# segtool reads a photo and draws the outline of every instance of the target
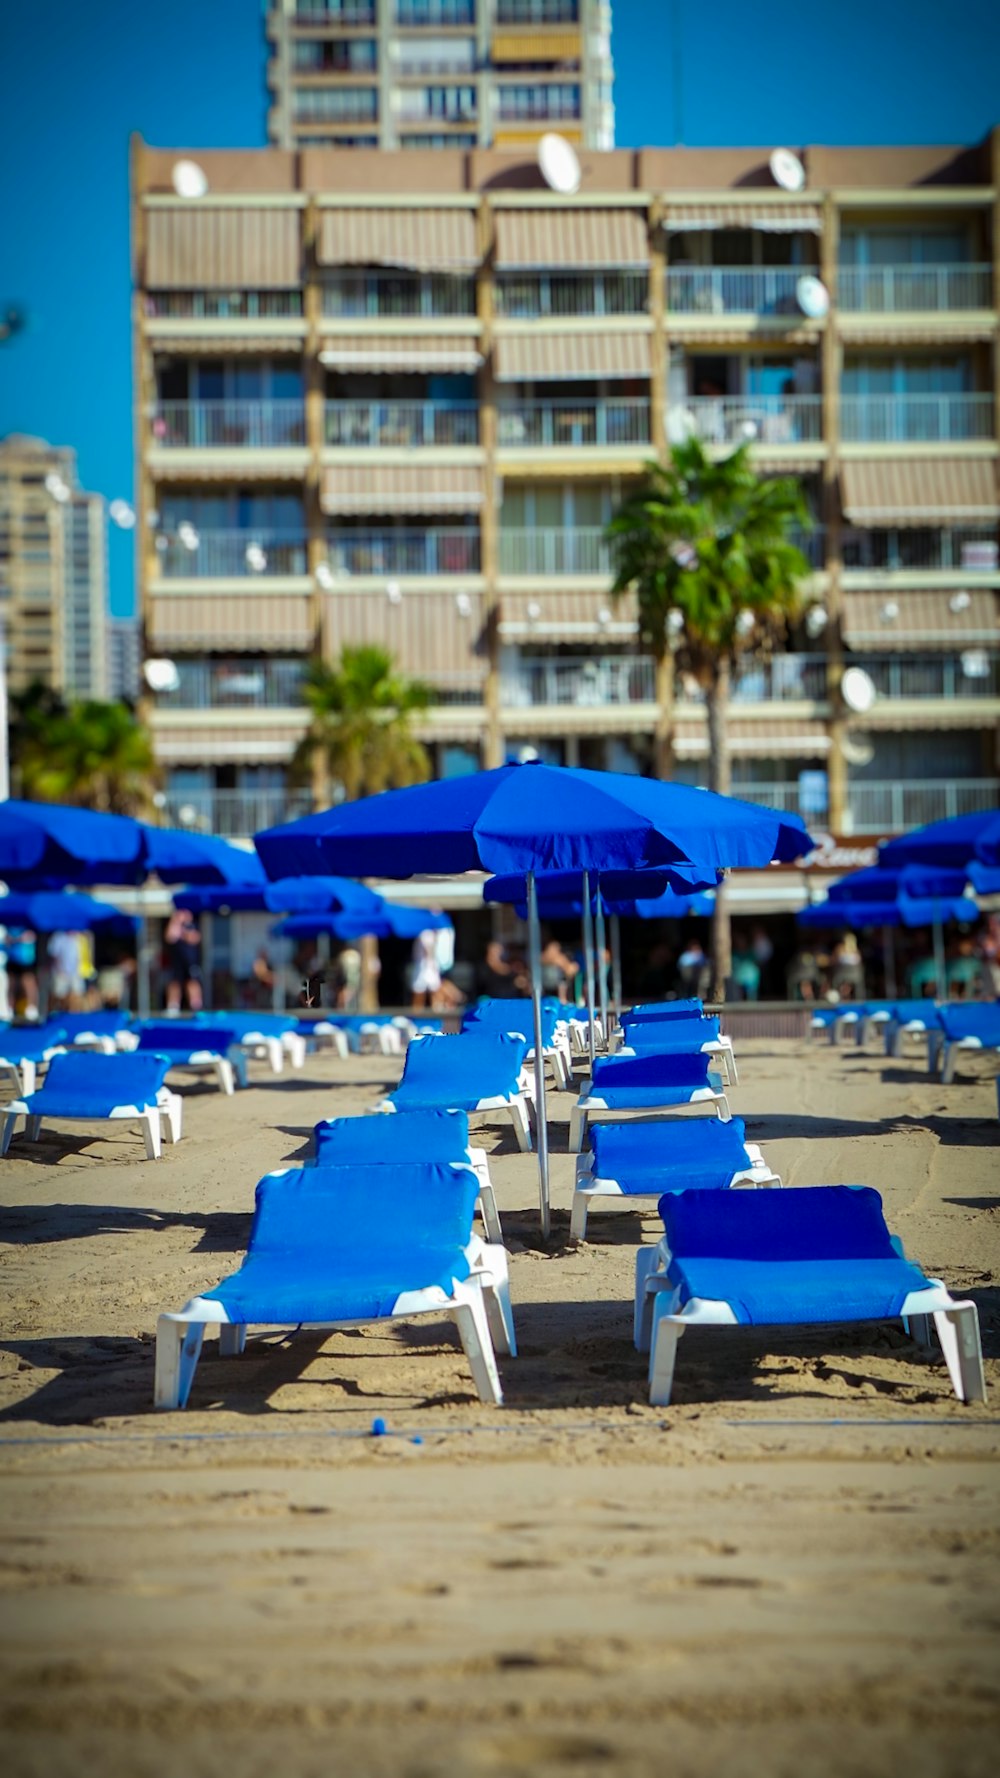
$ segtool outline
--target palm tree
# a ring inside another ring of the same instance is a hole
[[[292,760],[293,773],[312,767],[314,800],[318,809],[327,807],[332,800],[331,781],[337,781],[346,800],[426,780],[430,775],[430,762],[425,748],[412,734],[411,717],[431,703],[431,688],[398,672],[389,653],[376,645],[345,646],[336,665],[314,659],[305,675],[304,698],[311,712],[310,725]]]
[[[667,464],[649,463],[639,486],[613,517],[607,529],[616,571],[611,593],[615,600],[634,590],[637,597],[641,638],[659,663],[661,750],[656,769],[665,776],[670,755],[670,708],[674,665],[694,678],[705,698],[708,728],[708,785],[713,791],[729,795],[731,782],[727,721],[732,672],[742,658],[766,653],[782,637],[800,602],[800,582],[809,571],[805,557],[789,540],[790,529],[810,523],[805,503],[795,480],[758,478],[749,460],[749,445],[741,446],[725,460],[713,461],[696,438],[675,446]],[[731,936],[726,893],[720,884],[713,927],[713,994],[721,996],[731,972]]]
[[[20,699],[15,721],[17,769],[21,794],[32,800],[69,803],[99,811],[140,816],[150,813],[157,772],[151,738],[130,708],[123,703],[86,700],[66,706],[55,695],[33,686]]]

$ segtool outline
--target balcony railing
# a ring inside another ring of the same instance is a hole
[[[303,313],[302,291],[243,290],[229,291],[199,291],[161,291],[148,293],[145,299],[147,317],[206,320],[259,319],[299,319]]]
[[[841,310],[871,313],[890,313],[900,311],[934,311],[984,309],[992,306],[992,271],[988,264],[899,265],[872,267],[840,267],[838,271],[838,300]]]
[[[209,401],[172,401],[158,403],[152,423],[154,441],[162,447],[225,448],[274,448],[303,445],[305,441],[304,404],[297,400],[213,400]]]
[[[443,27],[471,25],[475,23],[475,0],[396,0],[396,23],[406,27]]]
[[[166,823],[196,832],[210,833],[226,838],[248,838],[261,829],[309,812],[310,799],[307,793],[285,789],[241,790],[197,790],[168,792],[164,811]]]
[[[951,394],[846,395],[841,398],[841,436],[845,442],[931,442],[989,438],[993,431],[993,396],[987,393],[955,393]]]
[[[821,655],[781,654],[766,660],[744,662],[735,675],[731,691],[731,702],[742,704],[769,702],[813,702],[825,700],[827,693],[825,657]],[[678,702],[689,704],[703,704],[703,695],[692,681],[681,678],[678,682],[676,695]]]
[[[578,401],[534,401],[506,404],[498,409],[498,443],[502,446],[538,446],[649,445],[649,400],[626,398],[602,400],[585,396]]]
[[[789,266],[766,268],[699,267],[676,267],[667,269],[667,310],[675,314],[697,314],[718,315],[732,313],[763,315],[786,315],[790,321],[801,320],[801,311],[796,299],[796,284],[806,268]]]
[[[586,274],[540,272],[499,276],[496,285],[496,306],[498,315],[511,318],[564,317],[640,314],[648,307],[649,291],[648,277],[638,272],[613,272]]]
[[[321,25],[325,24],[349,26],[373,25],[375,21],[375,0],[296,0],[295,15],[297,23],[308,25]]]
[[[476,312],[473,280],[463,277],[355,272],[332,274],[324,284],[322,296],[324,315],[335,317],[386,317],[390,318],[471,316]]]
[[[582,527],[575,530],[502,528],[499,533],[499,563],[501,573],[509,575],[539,576],[576,574],[610,576],[612,571],[610,554],[601,527]]]
[[[330,446],[354,448],[475,445],[478,441],[478,408],[475,402],[395,401],[359,401],[335,400],[326,402],[326,443]]]
[[[973,648],[960,655],[913,657],[861,655],[859,662],[874,682],[880,697],[898,699],[997,699],[1000,695],[1000,657],[983,649]]]
[[[540,81],[529,86],[499,86],[497,94],[499,119],[503,123],[534,121],[575,121],[581,117],[581,90],[579,84],[549,85]]]
[[[497,0],[496,20],[502,26],[529,24],[552,25],[556,24],[577,23],[579,16],[579,0]]]
[[[480,566],[480,541],[478,531],[455,528],[421,531],[402,530],[383,532],[346,531],[328,535],[328,559],[333,570],[352,575],[440,575],[478,573]]]
[[[743,443],[777,445],[820,442],[822,429],[822,401],[819,395],[784,395],[774,394],[731,396],[693,396],[667,409],[667,437],[674,443],[692,434],[705,443],[735,446]]]
[[[998,573],[998,539],[996,530],[978,529],[939,530],[918,528],[906,529],[845,529],[842,535],[843,565],[846,570],[865,571],[953,570],[964,572]]]
[[[176,661],[180,683],[175,691],[157,694],[157,708],[301,708],[305,665],[301,659],[281,660],[274,659],[260,660],[235,657],[206,661]]]
[[[848,789],[848,817],[851,833],[893,834],[955,815],[983,812],[996,806],[1000,794],[1000,780],[995,779],[919,780],[896,782],[852,782]],[[797,782],[743,782],[733,784],[733,795],[788,813],[799,813],[815,827],[826,818],[826,810],[817,810],[812,798],[801,799]]]
[[[560,705],[602,707],[655,702],[655,665],[649,656],[559,657],[527,657],[521,656],[516,669],[501,674],[501,703],[509,707]]]
[[[306,540],[301,533],[245,529],[200,532],[193,528],[198,542],[194,548],[187,547],[178,536],[161,530],[156,543],[161,575],[166,578],[185,578],[234,577],[263,578],[268,576],[303,575],[307,573]]]
[[[813,569],[824,569],[826,554],[826,527],[817,525],[806,531],[796,527],[789,531],[788,539],[806,558]]]

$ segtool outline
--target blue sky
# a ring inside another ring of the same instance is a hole
[[[46,0],[43,6],[0,1],[0,64],[5,74],[0,115],[0,303],[18,302],[29,310],[29,329],[0,350],[0,430],[35,433],[78,450],[82,484],[112,497],[132,490],[127,145],[132,130],[158,146],[259,146],[264,140],[264,47],[260,0]],[[682,139],[689,145],[930,142],[972,142],[1000,119],[1000,4],[995,0],[840,0],[823,7],[789,9],[752,0],[678,0],[676,21],[667,0],[615,0],[613,40],[619,144],[626,146],[676,141],[672,44],[681,46]],[[111,528],[111,608],[125,614],[132,603],[132,540]]]

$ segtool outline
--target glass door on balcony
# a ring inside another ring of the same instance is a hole
[[[603,537],[604,530],[615,505],[610,487],[586,483],[524,484],[505,484],[500,525],[500,564],[502,573],[530,575],[561,574],[610,574],[610,563]]]

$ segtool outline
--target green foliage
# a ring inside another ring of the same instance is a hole
[[[390,654],[379,646],[344,646],[339,662],[332,665],[319,659],[312,661],[305,680],[304,699],[311,712],[310,727],[293,757],[293,772],[300,776],[318,765],[324,778],[322,793],[330,801],[329,780],[338,780],[347,799],[424,781],[431,775],[427,751],[412,733],[412,715],[427,708],[433,699],[429,687],[398,672]]]
[[[151,739],[127,704],[89,700],[66,705],[56,692],[37,683],[11,698],[11,762],[20,794],[31,800],[66,803],[106,812],[134,815],[148,813],[157,774]]]

